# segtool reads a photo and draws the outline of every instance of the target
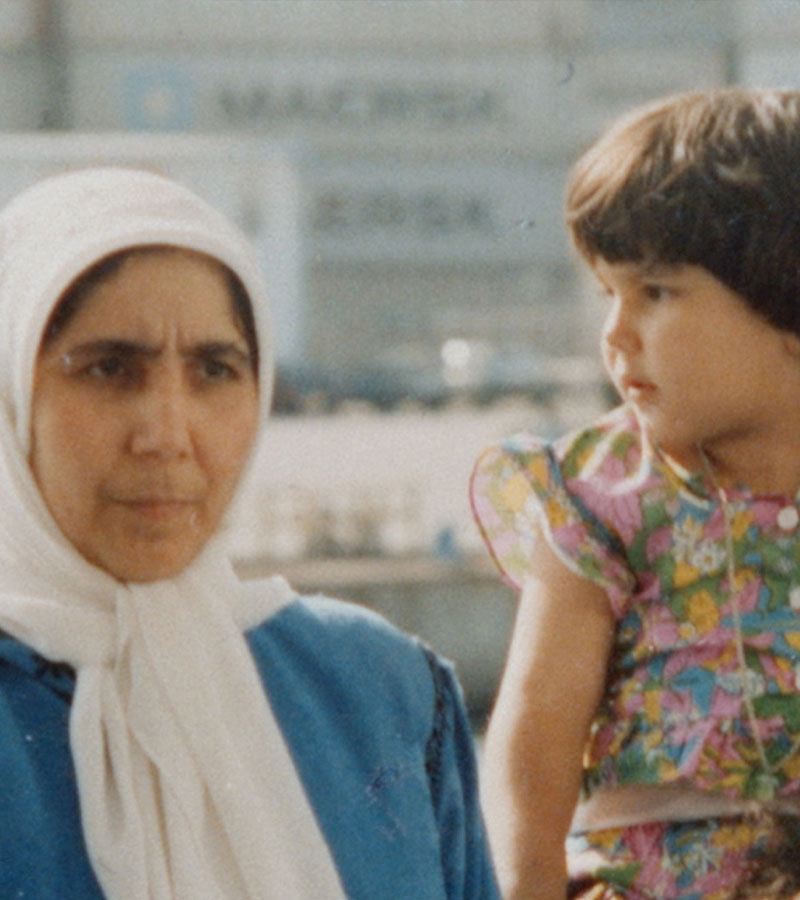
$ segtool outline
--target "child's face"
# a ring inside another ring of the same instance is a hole
[[[685,464],[696,464],[698,443],[709,452],[724,452],[742,439],[769,440],[777,424],[786,424],[788,416],[800,429],[800,339],[769,324],[731,290],[701,266],[648,264],[638,262],[610,263],[600,258],[592,268],[610,299],[602,336],[604,363],[620,396],[634,405],[652,440]]]

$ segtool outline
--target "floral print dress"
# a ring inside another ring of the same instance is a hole
[[[682,783],[730,797],[757,800],[800,795],[800,595],[800,521],[797,498],[752,495],[745,487],[728,489],[727,513],[716,490],[703,474],[687,472],[648,443],[632,410],[622,405],[589,428],[549,443],[524,434],[488,450],[477,463],[472,482],[472,508],[488,546],[508,582],[518,589],[525,580],[532,544],[541,533],[570,569],[604,587],[617,625],[605,696],[597,712],[584,755],[584,797],[603,786]],[[737,815],[725,818],[643,824],[572,834],[567,845],[571,878],[605,885],[591,897],[725,900],[733,896],[747,869],[778,840],[769,817]],[[766,767],[751,729],[757,727]]]

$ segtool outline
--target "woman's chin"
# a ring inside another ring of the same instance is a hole
[[[188,567],[200,553],[202,546],[163,546],[157,547],[152,545],[143,547],[127,546],[116,553],[108,552],[99,557],[93,558],[87,555],[89,561],[119,581],[126,583],[147,583],[165,580],[176,577]]]

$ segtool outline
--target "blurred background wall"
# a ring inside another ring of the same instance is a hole
[[[560,211],[569,164],[611,118],[634,105],[663,94],[724,84],[800,87],[800,2],[796,0],[168,0],[1,0],[0,5],[0,201],[46,171],[94,161],[133,162],[171,171],[227,209],[253,237],[273,293],[279,373],[275,420],[234,538],[243,571],[285,571],[300,589],[329,591],[374,606],[455,659],[478,725],[492,699],[513,615],[514,599],[494,576],[471,523],[466,491],[472,460],[486,443],[521,427],[556,435],[612,402],[595,354],[599,311],[568,250]]]

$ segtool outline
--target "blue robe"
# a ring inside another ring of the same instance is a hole
[[[499,900],[479,810],[474,756],[462,699],[451,669],[417,641],[400,633],[378,616],[345,603],[319,598],[299,598],[246,635],[270,700],[330,848],[348,897],[360,900]],[[18,641],[0,636],[0,897],[39,900],[98,900],[102,897],[86,854],[80,823],[77,791],[68,739],[68,718],[75,677],[69,667],[48,662]]]

